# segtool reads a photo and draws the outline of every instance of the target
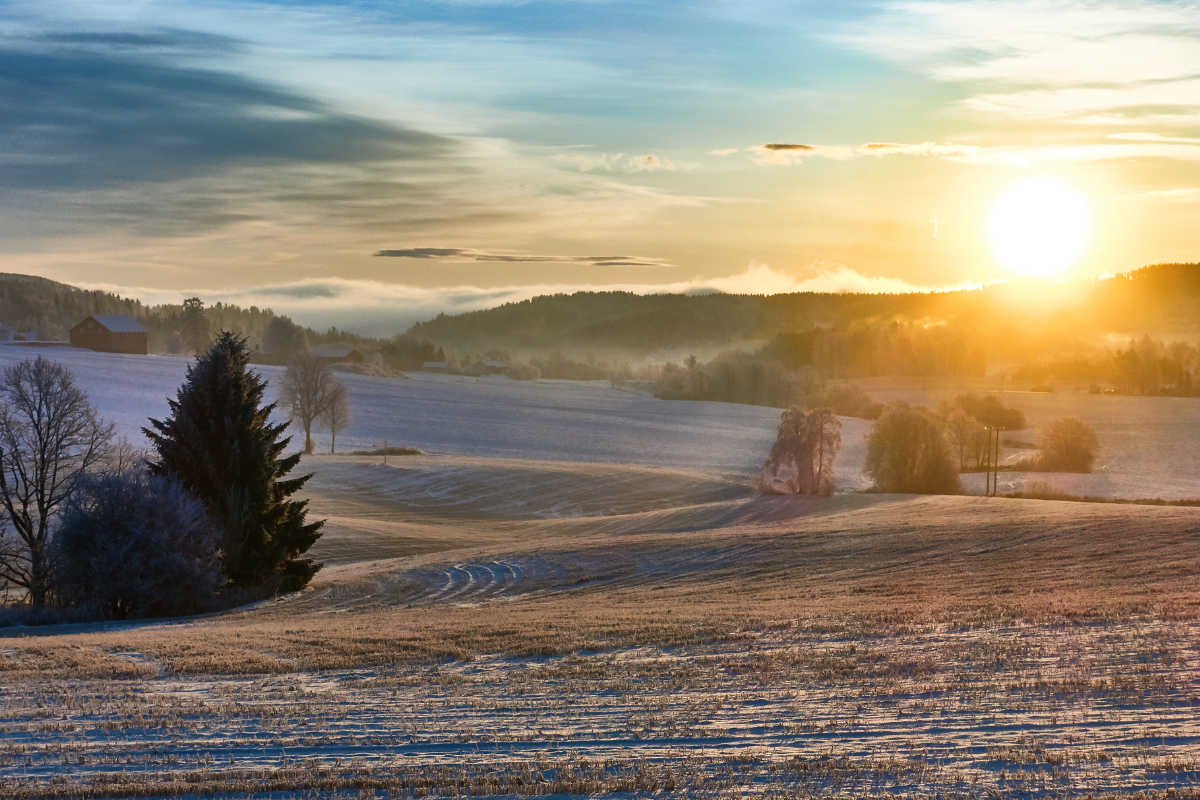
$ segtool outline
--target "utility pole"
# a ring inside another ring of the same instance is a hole
[[[987,441],[985,456],[985,497],[991,496],[991,472],[992,456],[991,451],[992,441],[991,428],[986,426],[984,428]]]
[[[985,480],[985,496],[995,496],[998,492],[998,470],[1001,444],[1000,435],[1005,429],[1000,426],[984,426],[987,433],[987,448],[985,460],[986,465]]]

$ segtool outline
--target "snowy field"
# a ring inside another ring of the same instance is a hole
[[[515,381],[499,376],[477,378],[409,372],[408,378],[384,378],[343,373],[354,421],[339,438],[339,449],[369,449],[388,444],[414,447],[436,454],[655,465],[713,472],[743,472],[759,468],[772,442],[780,411],[728,404],[659,401],[647,395],[611,389],[606,382]],[[0,346],[0,367],[40,354],[69,366],[103,416],[116,422],[125,434],[138,437],[148,418],[168,414],[167,397],[173,397],[184,379],[187,359],[180,356],[136,356],[94,353],[79,349]],[[284,371],[280,367],[257,366],[268,382]],[[318,434],[318,448],[329,448],[328,435]]]
[[[388,444],[411,446],[438,455],[655,466],[721,475],[753,473],[762,463],[773,441],[779,410],[722,403],[663,401],[644,394],[611,389],[606,382],[514,381],[498,376],[480,378],[411,373],[404,379],[343,374],[355,420],[339,438],[339,450],[368,449]],[[1188,398],[1144,398],[1066,393],[1004,392],[1002,401],[1026,412],[1030,427],[1010,436],[1036,442],[1038,426],[1061,416],[1075,415],[1096,428],[1102,450],[1093,475],[1001,473],[1001,490],[1018,490],[1037,480],[1072,494],[1133,498],[1192,498],[1200,496],[1200,462],[1193,443],[1200,440],[1200,400]],[[100,354],[69,348],[0,347],[0,367],[39,353],[69,366],[103,415],[136,440],[147,418],[167,414],[166,398],[173,395],[185,376],[185,357]],[[843,449],[835,469],[839,491],[856,491],[869,486],[861,471],[867,453],[863,439],[871,423],[843,417]],[[874,397],[884,403],[897,398],[931,407],[965,390],[961,387],[922,390],[911,381],[871,381],[866,384]],[[983,475],[964,475],[963,484],[967,492],[982,493]],[[282,371],[277,367],[257,367],[269,381]],[[328,435],[318,433],[318,448],[328,448]],[[1010,450],[1009,461],[1022,455]]]

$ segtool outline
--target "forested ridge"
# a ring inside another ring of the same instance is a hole
[[[801,293],[769,295],[639,295],[627,292],[583,292],[542,296],[489,309],[450,316],[443,314],[411,327],[409,333],[447,348],[479,350],[496,347],[518,351],[621,350],[633,355],[684,348],[720,348],[770,340],[780,334],[818,329],[844,332],[901,326],[942,327],[965,339],[980,337],[987,349],[1020,358],[1043,348],[1045,334],[1080,336],[1092,332],[1153,333],[1169,323],[1200,323],[1200,263],[1153,265],[1105,280],[1074,282],[1079,301],[1048,313],[1036,302],[1020,303],[1020,284],[1002,284],[972,290],[903,294]],[[1031,296],[1042,292],[1037,286],[1028,287]]]
[[[648,367],[696,354],[707,364],[651,377],[670,396],[755,402],[789,391],[794,383],[885,375],[975,377],[998,365],[1020,365],[1016,378],[1033,382],[1107,383],[1122,394],[1200,394],[1200,350],[1187,343],[1200,337],[1200,263],[1153,265],[1108,279],[1057,284],[1000,284],[974,290],[888,295],[802,293],[774,295],[639,295],[626,292],[584,292],[543,296],[490,309],[451,316],[442,314],[386,341],[331,328],[323,333],[290,325],[307,345],[348,342],[392,369],[418,370],[425,361],[446,361],[456,370],[471,372],[482,359],[501,360],[515,377],[627,380],[639,363]],[[151,351],[167,351],[180,332],[183,303],[153,306],[105,292],[84,290],[38,277],[0,273],[0,322],[21,330],[35,328],[41,338],[65,338],[68,329],[89,314],[130,314],[149,330]],[[269,339],[268,330],[284,321],[268,309],[217,304],[202,309],[212,332],[229,330],[246,336],[252,346]]]
[[[38,337],[45,340],[66,339],[69,329],[90,314],[124,314],[132,317],[148,329],[151,352],[163,350],[172,334],[179,330],[183,297],[180,304],[147,305],[137,300],[102,291],[86,290],[40,277],[0,272],[0,322],[17,330],[36,330]],[[218,303],[203,310],[214,330],[233,330],[257,340],[275,315],[269,310],[253,307],[246,309]]]
[[[451,316],[440,313],[435,319],[414,325],[408,332],[443,346],[470,349],[485,345],[520,350],[567,348],[615,349],[646,352],[677,347],[712,346],[772,339],[780,330],[843,325],[856,321],[969,314],[978,310],[977,292],[895,295],[831,294],[730,295],[717,293],[696,295],[640,295],[627,292],[582,292],[541,296],[491,309]]]

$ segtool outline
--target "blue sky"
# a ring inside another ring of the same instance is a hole
[[[306,3],[41,0],[0,4],[0,226],[5,269],[169,300],[184,292],[281,308],[316,324],[356,318],[384,328],[441,308],[469,308],[546,291],[605,285],[669,291],[708,285],[732,291],[955,286],[1010,277],[990,249],[985,229],[989,209],[1005,188],[1031,174],[1056,176],[1087,198],[1094,235],[1068,275],[1089,276],[1161,261],[1197,260],[1200,189],[1200,9],[1198,3],[983,0],[854,3],[712,2],[504,2]],[[405,257],[432,248],[448,256]]]

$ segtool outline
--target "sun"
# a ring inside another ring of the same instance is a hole
[[[1056,276],[1073,263],[1082,253],[1090,236],[1091,220],[1087,204],[1082,195],[1062,181],[1049,177],[1032,177],[1014,184],[999,197],[992,210],[989,222],[989,231],[994,252],[999,261],[1015,271],[1027,276],[1047,278]]]

